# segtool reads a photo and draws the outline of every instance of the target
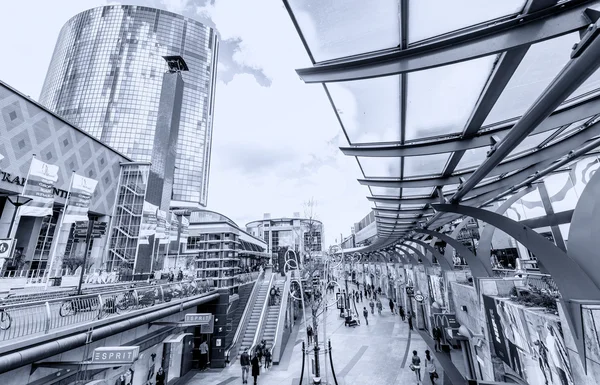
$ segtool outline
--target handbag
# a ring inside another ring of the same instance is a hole
[[[433,372],[432,374],[435,379],[439,378],[439,376],[437,372]]]
[[[413,364],[410,364],[409,367],[411,371],[415,371],[415,368]]]

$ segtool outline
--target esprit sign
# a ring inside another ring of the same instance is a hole
[[[108,363],[112,364],[121,363],[132,363],[138,358],[139,352],[139,346],[124,346],[122,347],[104,347],[96,348],[93,353],[92,358],[92,363]]]
[[[187,323],[207,324],[210,322],[212,315],[211,313],[193,313],[191,314],[187,314],[186,313],[184,322]]]

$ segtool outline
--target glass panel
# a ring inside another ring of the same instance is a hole
[[[398,204],[388,203],[379,202],[375,202],[376,209],[377,208],[396,209],[396,210],[399,209],[399,205]]]
[[[468,61],[427,70],[409,73],[407,77],[407,99],[405,140],[411,140],[440,135],[445,135],[462,132],[488,79],[496,60],[496,55],[494,55]]]
[[[543,142],[555,132],[555,130],[550,130],[545,132],[529,136],[522,141],[512,152],[508,154],[506,158],[508,159],[514,156],[530,150],[538,146]]]
[[[418,156],[404,158],[404,177],[422,176],[431,175],[440,175],[444,169],[449,157],[450,153],[440,153],[442,154],[437,154]]]
[[[408,204],[404,203],[406,204],[402,204],[402,209],[422,209],[426,206],[422,204]]]
[[[555,213],[571,210],[573,210],[578,201],[578,198],[568,171],[563,173],[548,175],[544,180],[544,181],[553,209]]]
[[[577,90],[566,99],[567,102],[571,100],[579,97],[584,95],[588,93],[592,93],[597,92],[600,87],[600,69],[594,72]]]
[[[371,193],[374,195],[385,196],[383,195],[393,196],[397,197],[400,196],[400,188],[393,188],[385,187],[371,186],[370,189],[371,189]]]
[[[442,0],[411,0],[409,4],[409,18],[410,18],[408,35],[410,43],[426,39],[502,17],[522,12],[526,0],[456,0],[452,1]]]
[[[517,69],[484,123],[486,125],[510,119],[521,116],[531,105],[570,59],[570,54],[573,44],[579,41],[578,33],[573,33],[532,45]]]
[[[455,192],[459,185],[460,184],[447,184],[449,185],[444,185],[442,189],[443,193],[446,194],[451,192]]]
[[[419,196],[429,196],[433,193],[433,188],[431,187],[424,187],[420,188],[403,188],[402,191],[402,196],[404,197]]]
[[[357,157],[358,160],[363,170],[365,177],[391,177],[400,178],[400,157]]]
[[[541,200],[541,197],[538,190],[536,189],[531,192],[527,194],[516,203],[515,205],[519,204],[524,215],[524,219],[529,219],[534,218],[541,217],[546,215],[546,213]]]
[[[487,146],[483,146],[485,147],[480,147],[472,149],[466,151],[456,167],[456,171],[461,171],[475,167],[481,164],[486,158],[487,153],[491,148]]]
[[[353,0],[290,0],[289,2],[299,26],[316,61],[322,61],[377,50],[395,47],[399,45],[399,8],[397,0],[379,0],[375,1]]]
[[[356,81],[332,83],[327,85],[336,109],[344,126],[346,132],[352,143],[362,143],[400,141],[400,117],[399,76],[390,76]]]

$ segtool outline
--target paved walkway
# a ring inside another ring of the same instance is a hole
[[[367,327],[362,318],[360,326],[353,328],[345,327],[337,309],[333,308],[328,311],[327,320],[327,335],[332,344],[333,363],[339,385],[388,384],[392,385],[417,384],[415,373],[408,368],[413,350],[417,350],[422,361],[422,368],[424,361],[424,351],[429,348],[419,333],[408,329],[408,324],[401,321],[398,315],[392,315],[387,307],[379,317],[376,310],[374,315],[369,314],[369,324]],[[259,385],[278,385],[282,384],[299,385],[302,360],[301,343],[307,337],[302,323],[300,329],[290,337],[281,364],[261,373],[258,379]],[[231,367],[220,370],[212,369],[205,372],[196,373],[183,383],[189,385],[211,385],[242,384],[241,369],[237,362]],[[323,384],[327,378],[329,384],[335,384],[328,361],[326,372],[324,359],[321,366]],[[440,385],[451,384],[450,379],[445,379],[441,369],[438,364],[439,379],[435,382]],[[422,384],[430,384],[430,380],[423,367],[422,372]],[[366,302],[356,304],[361,310],[363,306],[368,306]],[[308,385],[306,367],[303,383]],[[254,383],[250,377],[249,384]],[[318,332],[322,337],[322,329]]]

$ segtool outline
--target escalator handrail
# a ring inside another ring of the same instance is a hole
[[[273,284],[274,278],[276,274],[272,273],[269,282],[267,289],[267,292],[257,327],[257,329],[254,337],[253,342],[249,350],[252,353],[256,347],[259,343],[261,332],[267,317],[267,312],[269,301],[269,292]]]
[[[277,326],[276,331],[274,338],[273,345],[271,348],[271,356],[273,357],[273,361],[275,361],[275,349],[277,346],[277,362],[279,362],[279,357],[281,350],[282,339],[281,336],[283,325],[285,321],[285,316],[291,282],[291,275],[289,271],[286,275],[286,280],[282,292]]]
[[[250,317],[251,311],[253,307],[254,302],[258,294],[259,288],[265,273],[263,270],[258,277],[247,302],[239,324],[235,334],[230,345],[226,348],[225,357],[229,360],[231,351],[238,343],[241,335],[241,331],[245,329]]]

